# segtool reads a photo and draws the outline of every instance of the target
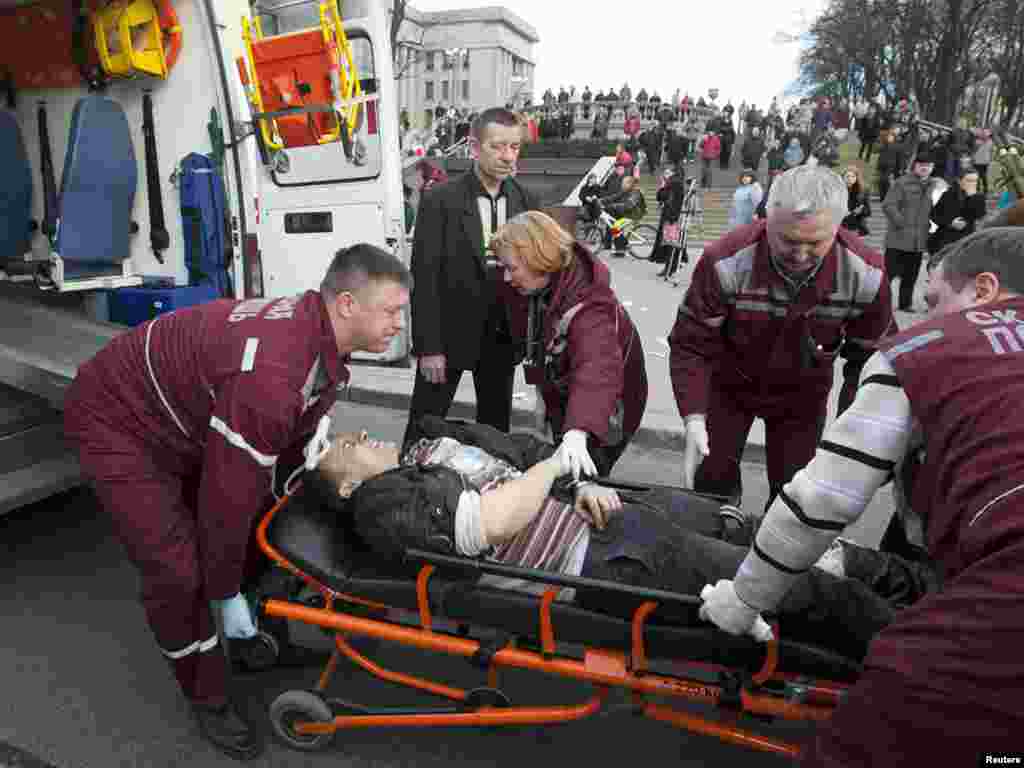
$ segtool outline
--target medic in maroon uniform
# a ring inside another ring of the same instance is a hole
[[[948,766],[996,764],[985,757],[1020,756],[1024,726],[1024,332],[1024,229],[1007,227],[983,230],[946,248],[931,273],[928,298],[935,317],[881,342],[879,351],[866,364],[855,402],[828,430],[813,461],[787,484],[771,508],[734,580],[704,588],[701,614],[737,635],[751,630],[761,611],[772,610],[797,574],[811,566],[844,527],[856,520],[905,454],[913,426],[921,427],[926,455],[912,495],[913,507],[925,517],[928,551],[943,571],[943,588],[901,612],[872,642],[861,677],[805,755],[804,766],[910,765],[925,759]]]
[[[384,351],[402,326],[410,279],[405,266],[389,252],[364,244],[337,252],[319,291],[278,299],[222,300],[161,316],[116,339],[80,368],[65,400],[65,427],[68,438],[77,444],[81,464],[128,555],[140,570],[143,605],[159,648],[170,661],[183,693],[193,703],[205,735],[234,757],[250,757],[261,747],[228,703],[225,664],[209,602],[220,608],[227,638],[244,637],[256,632],[241,591],[252,526],[271,492],[275,466],[281,453],[316,429],[321,418],[334,404],[338,385],[347,382],[346,356],[355,350]]]
[[[892,322],[891,299],[880,256],[839,225],[845,216],[848,195],[842,179],[825,167],[800,166],[776,178],[769,196],[767,220],[735,229],[706,249],[696,267],[669,338],[671,378],[679,412],[685,423],[683,486],[731,497],[739,488],[739,462],[755,417],[765,421],[768,477],[772,495],[812,458],[825,421],[835,358],[840,354],[847,360],[841,410],[852,398],[861,367]]]

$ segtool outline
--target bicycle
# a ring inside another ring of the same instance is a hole
[[[653,248],[657,235],[657,229],[652,225],[638,222],[630,217],[615,218],[602,209],[597,220],[586,223],[583,228],[582,240],[591,245],[594,253],[600,253],[604,248],[607,232],[613,241],[620,237],[624,237],[626,241],[626,250],[637,260],[649,260],[653,253]]]

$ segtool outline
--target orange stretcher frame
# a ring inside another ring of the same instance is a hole
[[[419,570],[416,582],[419,628],[387,619],[388,606],[336,591],[296,567],[268,542],[267,530],[277,512],[290,500],[286,495],[264,516],[257,528],[258,547],[274,562],[319,592],[324,602],[321,608],[279,599],[265,599],[260,606],[263,615],[291,620],[333,631],[335,647],[314,689],[319,694],[325,692],[342,656],[377,677],[472,707],[464,711],[339,715],[327,720],[291,722],[291,732],[299,739],[321,737],[320,748],[340,729],[382,727],[487,726],[562,723],[581,719],[599,712],[609,688],[630,689],[635,713],[735,745],[797,758],[803,747],[750,731],[739,722],[741,715],[802,721],[827,721],[847,689],[847,684],[788,674],[777,669],[779,626],[772,624],[774,639],[768,643],[763,667],[726,703],[726,687],[675,675],[655,674],[648,669],[643,626],[658,604],[647,600],[636,610],[632,620],[632,647],[628,653],[604,648],[585,648],[583,660],[559,655],[550,609],[558,590],[549,587],[540,602],[541,653],[516,647],[513,640],[489,657],[486,686],[496,689],[500,667],[526,669],[593,684],[597,691],[583,704],[535,707],[485,705],[473,707],[468,690],[386,669],[351,647],[345,635],[360,635],[469,659],[482,649],[475,639],[435,630],[427,586],[436,567],[427,563]],[[718,722],[646,699],[650,695],[719,705],[732,714],[732,722]],[[683,659],[684,663],[707,670],[729,673],[729,667]],[[345,612],[345,604],[362,607],[358,615]],[[367,607],[382,617],[367,618]],[[771,691],[765,687],[768,682],[777,683]]]

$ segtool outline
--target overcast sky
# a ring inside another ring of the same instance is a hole
[[[772,42],[778,30],[794,30],[803,10],[810,19],[824,6],[824,0],[713,0],[706,2],[683,0],[625,0],[621,2],[598,2],[582,0],[507,0],[500,2],[461,0],[412,0],[411,4],[423,11],[502,5],[533,25],[542,41],[534,47],[537,65],[535,95],[538,100],[546,88],[575,85],[578,93],[588,83],[593,91],[621,88],[626,81],[635,95],[641,86],[668,99],[677,87],[695,98],[714,86],[720,90],[719,105],[730,98],[737,107],[742,100],[765,106],[796,77],[797,45]]]

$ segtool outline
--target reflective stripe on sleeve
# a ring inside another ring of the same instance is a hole
[[[155,318],[150,323],[146,331],[144,350],[146,363],[149,375],[158,396],[164,406],[174,422],[179,429],[186,437],[190,437],[189,433],[175,413],[160,387],[152,365],[150,351],[151,333],[157,321]]]
[[[160,648],[161,652],[168,658],[174,660],[178,660],[195,653],[202,653],[210,650],[217,646],[219,637],[215,634],[208,639],[201,641],[196,641],[185,647],[175,651],[170,651]]]
[[[255,357],[259,344],[259,338],[248,338],[245,345],[240,370],[243,372],[251,372],[254,368]]]
[[[249,444],[242,435],[234,431],[218,417],[212,416],[210,422],[210,427],[217,431],[226,439],[229,444],[246,452],[259,464],[264,467],[273,467],[276,463],[278,456],[264,454],[258,451]]]

